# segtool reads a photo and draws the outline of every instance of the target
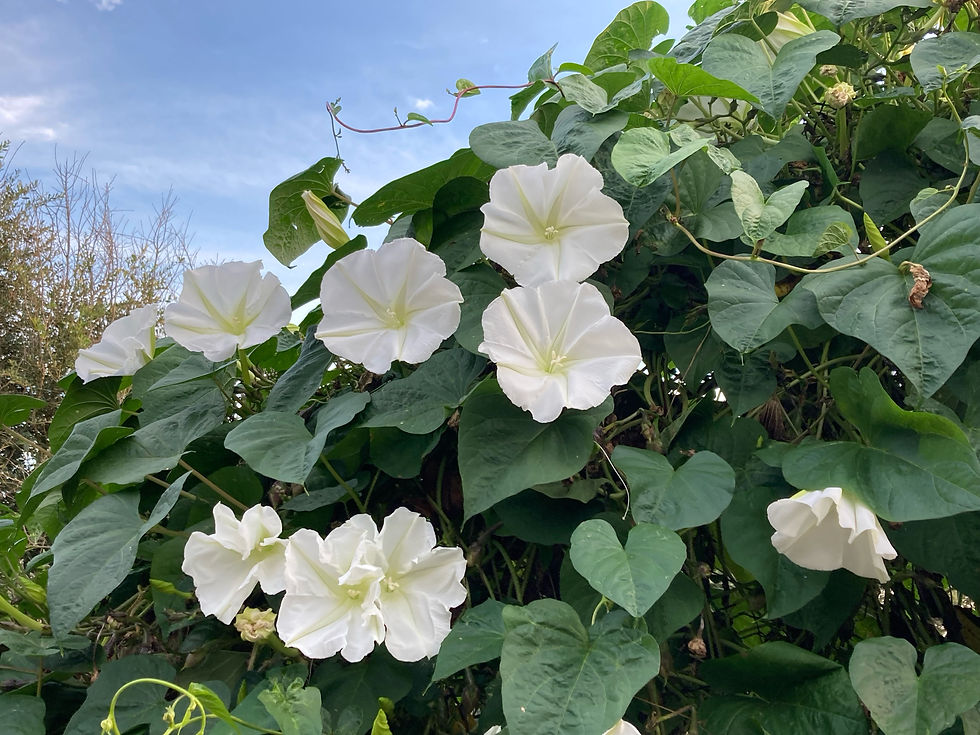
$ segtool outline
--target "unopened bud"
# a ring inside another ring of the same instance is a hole
[[[323,200],[312,192],[308,190],[303,192],[301,196],[321,238],[326,244],[335,249],[339,248],[351,240],[342,226],[340,221],[330,208],[325,204]]]
[[[234,625],[244,641],[254,643],[259,643],[264,641],[275,632],[275,624],[276,614],[271,610],[263,610],[247,607],[235,617]]]
[[[838,72],[838,67],[832,64],[825,64],[820,67],[819,72],[820,76],[835,76]]]
[[[698,636],[688,642],[687,647],[690,653],[697,658],[703,658],[707,656],[707,648],[705,642],[702,637]]]
[[[824,97],[826,103],[836,109],[841,109],[851,102],[857,95],[855,88],[850,84],[846,82],[840,82],[826,89]]]

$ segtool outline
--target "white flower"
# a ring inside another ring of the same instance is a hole
[[[847,569],[857,575],[887,581],[888,575],[882,559],[894,559],[897,554],[887,538],[877,518],[869,508],[847,495],[837,486],[817,491],[802,491],[790,498],[778,500],[768,506],[767,515],[770,523],[776,531],[771,538],[773,546],[792,561],[802,567],[819,570]]]
[[[182,291],[178,301],[168,306],[164,315],[166,334],[188,350],[203,353],[208,360],[219,361],[231,357],[238,349],[260,344],[276,334],[289,322],[291,316],[290,297],[274,274],[261,275],[262,263],[233,261],[216,266],[204,266],[185,272]]]
[[[530,412],[535,421],[546,423],[556,419],[563,408],[588,409],[599,405],[607,398],[612,386],[625,383],[639,366],[641,358],[638,341],[623,323],[613,316],[597,288],[587,283],[554,281],[532,288],[523,287],[506,290],[486,308],[482,320],[484,340],[478,348],[497,364],[497,377],[502,390],[514,404]]]
[[[764,40],[757,41],[771,62],[774,58],[773,50],[777,53],[787,42],[816,32],[816,28],[808,21],[803,21],[791,12],[777,12],[777,24]]]
[[[282,530],[281,521],[273,508],[266,506],[254,506],[245,511],[240,522],[228,507],[218,502],[213,509],[215,532],[209,535],[196,531],[192,533],[185,546],[182,570],[193,578],[196,593],[203,613],[213,615],[226,624],[231,622],[257,582],[266,594],[274,594],[285,589],[284,564],[285,541],[278,538]]]
[[[128,315],[112,322],[105,330],[100,341],[94,345],[80,351],[75,363],[75,370],[84,383],[101,377],[133,375],[137,370],[152,360],[156,342],[155,329],[158,318],[158,307],[154,304],[135,309]]]
[[[402,661],[415,661],[436,655],[450,630],[451,610],[466,599],[466,590],[461,581],[465,573],[466,563],[461,548],[435,548],[436,538],[432,524],[420,515],[401,506],[386,518],[379,536],[379,542],[384,558],[385,572],[381,586],[380,605],[386,628],[385,645],[393,657]]]
[[[602,735],[640,735],[640,733],[636,727],[624,720],[621,720]]]
[[[331,209],[326,205],[322,199],[307,189],[301,195],[308,212],[312,218],[320,238],[329,246],[336,249],[347,243],[350,239],[342,226],[340,221]]]
[[[383,621],[378,601],[383,573],[377,540],[378,530],[368,515],[356,515],[322,539],[314,530],[301,529],[290,537],[286,553],[286,594],[282,601],[277,620],[277,630],[285,645],[295,647],[310,658],[327,658],[338,652],[349,662],[361,661],[384,637]]]
[[[536,166],[518,165],[497,171],[490,181],[490,201],[481,208],[485,218],[480,241],[481,250],[490,259],[507,269],[521,286],[535,286],[547,281],[560,280],[583,281],[595,272],[599,265],[619,254],[627,243],[629,226],[618,203],[601,192],[603,176],[583,158],[572,153],[560,157],[552,170],[543,163]]]
[[[463,298],[459,288],[445,277],[446,269],[442,260],[412,238],[399,238],[386,243],[376,250],[363,250],[347,255],[324,274],[320,294],[324,316],[315,335],[336,355],[360,364],[373,373],[385,373],[395,359],[414,364],[427,360],[443,341],[454,333],[460,321],[460,304]]]
[[[500,725],[495,725],[488,729],[484,735],[499,735],[503,731]]]
[[[277,621],[277,629],[285,645],[295,647],[311,658],[326,658],[338,652],[348,661],[358,662],[383,640],[394,658],[404,661],[416,661],[436,654],[450,629],[450,610],[465,599],[465,589],[461,582],[466,563],[460,548],[435,548],[435,534],[429,521],[404,508],[398,508],[386,519],[381,533],[369,515],[356,515],[322,539],[315,532],[304,529],[290,537],[286,557],[286,590]]]

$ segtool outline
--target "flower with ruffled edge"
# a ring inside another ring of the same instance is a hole
[[[608,306],[596,287],[587,283],[552,281],[536,287],[520,287],[506,290],[486,308],[482,318],[484,338],[478,349],[497,364],[497,378],[502,390],[515,405],[530,412],[535,421],[546,423],[557,419],[563,408],[586,409],[598,406],[607,398],[612,387],[627,382],[641,363],[640,345],[626,326],[611,314]]]
[[[827,571],[844,568],[859,576],[873,578],[885,583],[889,577],[882,559],[895,559],[897,553],[887,538],[876,516],[869,508],[846,493],[839,487],[830,487],[817,491],[802,491],[791,497],[775,501],[767,507],[767,516],[771,525],[776,531],[770,539],[774,548],[799,566],[810,569]]]
[[[386,630],[385,645],[395,659],[409,662],[436,655],[450,630],[451,609],[465,601],[466,591],[462,581],[467,566],[461,548],[436,547],[436,538],[432,524],[419,514],[401,506],[386,518],[378,539],[384,559],[384,571],[379,602]]]
[[[579,155],[567,154],[560,157],[552,170],[543,163],[537,166],[517,165],[496,172],[490,181],[490,201],[481,208],[485,218],[481,233],[480,248],[487,257],[509,271],[520,285],[531,286],[554,280],[583,281],[595,272],[600,265],[619,254],[627,243],[629,227],[619,203],[602,193],[603,179],[601,174]]]
[[[207,535],[197,530],[191,534],[184,548],[184,558],[181,569],[193,579],[201,610],[207,615],[213,615],[226,624],[230,623],[258,582],[265,593],[274,594],[285,589],[284,568],[286,541],[279,538],[282,530],[281,520],[272,507],[256,505],[246,510],[239,521],[228,507],[219,503],[212,508],[216,532]]]
[[[289,538],[285,561],[286,590],[276,623],[278,632],[285,645],[297,648],[309,658],[326,658],[338,653],[349,662],[361,661],[384,637],[383,621],[379,604],[380,584],[384,576],[376,526],[370,516],[361,514],[353,517],[323,538],[310,529],[300,529]]]
[[[156,303],[133,310],[128,316],[117,319],[107,326],[100,341],[88,348],[80,350],[75,363],[75,370],[84,383],[101,377],[118,376],[130,376],[153,359],[156,340],[155,328],[159,318],[159,309]]]
[[[323,276],[320,293],[323,316],[315,334],[335,355],[360,364],[373,373],[385,373],[395,359],[414,364],[427,360],[445,339],[454,333],[459,323],[463,298],[459,288],[447,278],[444,261],[413,239],[399,238],[386,243],[376,250],[363,250],[352,253],[337,262]]]
[[[291,319],[290,297],[276,276],[270,273],[261,276],[262,263],[233,261],[214,266],[205,266],[185,271],[182,290],[178,301],[167,307],[164,316],[166,334],[188,350],[203,353],[208,360],[217,361],[229,358],[239,349],[261,344],[279,332]]]

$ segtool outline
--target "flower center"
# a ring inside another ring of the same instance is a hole
[[[387,592],[394,592],[399,589],[400,584],[390,577],[385,577],[384,582],[383,580],[384,587]]]
[[[385,309],[384,320],[385,326],[392,329],[402,329],[405,325],[405,320],[404,315],[399,313],[399,311],[390,306]]]
[[[346,591],[348,596],[353,600],[359,600],[363,596],[361,590],[357,588],[352,587],[348,587]]]
[[[550,357],[547,363],[542,365],[542,369],[549,374],[560,372],[564,369],[567,358],[567,355],[559,354],[554,348],[550,353]]]
[[[551,241],[558,237],[559,233],[558,228],[552,225],[548,225],[544,230],[543,236],[546,240]]]

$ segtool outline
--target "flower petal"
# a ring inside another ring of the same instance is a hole
[[[324,316],[315,334],[336,355],[363,365],[372,372],[385,373],[395,359],[417,364],[427,359],[458,327],[462,297],[458,287],[445,277],[445,265],[437,255],[427,252],[421,244],[410,238],[400,238],[384,244],[377,250],[362,250],[346,256],[325,273],[321,285],[321,300]]]
[[[255,586],[257,579],[254,573],[254,565],[235,550],[224,547],[219,540],[195,530],[185,544],[184,557],[181,569],[193,579],[197,598],[205,615],[213,615],[224,623],[229,624]]]
[[[152,360],[155,347],[155,329],[158,319],[158,308],[156,303],[134,310],[128,315],[112,322],[105,330],[100,341],[94,345],[80,351],[75,363],[75,370],[84,383],[101,377],[133,375],[138,369]]]
[[[190,350],[204,353],[207,360],[218,361],[231,357],[237,349],[260,344],[276,334],[292,318],[289,296],[274,274],[261,275],[262,261],[248,263],[235,261],[216,266],[205,266],[185,272],[182,291],[178,301],[168,306],[165,312],[165,330],[177,343]]]
[[[627,243],[629,226],[618,203],[601,192],[603,182],[601,174],[582,157],[567,153],[559,158],[554,169],[548,170],[546,163],[535,166],[517,165],[497,172],[490,182],[490,201],[481,208],[484,218],[480,246],[486,256],[510,271],[519,284],[532,287],[551,280],[582,281],[595,272],[600,264],[616,256]]]
[[[557,418],[563,408],[588,409],[603,403],[613,385],[625,383],[640,365],[640,345],[625,325],[613,316],[598,290],[590,284],[565,281],[551,281],[536,287],[523,287],[506,290],[486,308],[482,320],[484,339],[479,349],[498,365],[498,381],[503,391],[514,404],[530,412],[536,421],[548,422]]]

